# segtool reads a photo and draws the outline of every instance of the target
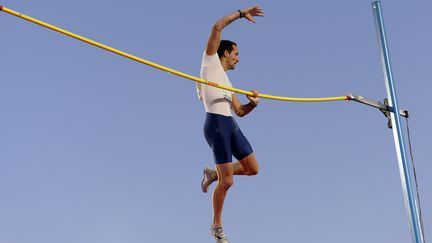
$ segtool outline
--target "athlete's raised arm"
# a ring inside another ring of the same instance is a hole
[[[212,55],[216,53],[218,49],[220,43],[222,30],[231,23],[235,20],[243,17],[250,21],[254,23],[256,22],[254,17],[259,16],[264,16],[263,9],[258,6],[246,8],[245,9],[239,10],[223,17],[216,22],[212,28],[206,49],[206,55]]]

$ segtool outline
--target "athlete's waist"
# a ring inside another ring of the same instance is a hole
[[[233,119],[233,116],[232,118],[231,113],[230,115],[226,115],[217,113],[210,112],[206,112],[206,117],[209,118],[227,119]]]
[[[231,116],[231,105],[227,102],[221,102],[217,103],[211,104],[204,103],[205,111],[208,113],[218,114],[226,116]]]

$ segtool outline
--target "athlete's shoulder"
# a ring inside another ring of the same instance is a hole
[[[203,53],[202,60],[202,66],[206,66],[221,65],[220,62],[218,54],[216,53],[212,55],[208,55],[205,50]]]

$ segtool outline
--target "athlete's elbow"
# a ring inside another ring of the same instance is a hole
[[[224,27],[222,23],[219,21],[215,23],[212,30],[214,32],[221,32]]]
[[[243,117],[247,114],[241,110],[237,111],[234,113],[239,117]]]

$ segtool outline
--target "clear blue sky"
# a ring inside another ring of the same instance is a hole
[[[212,164],[211,152],[202,134],[204,108],[197,99],[193,82],[151,68],[75,40],[4,13],[0,13],[1,45],[0,68],[0,243],[166,243],[175,242],[196,243],[213,242],[208,232],[211,221],[211,194],[203,194],[200,189],[202,167]],[[267,15],[253,24],[243,20],[237,21],[224,30],[223,37],[238,42],[240,62],[230,76],[233,86],[247,90],[257,89],[266,94],[303,97],[340,96],[351,92],[381,101],[386,95],[370,1],[202,1],[195,0],[173,1],[102,0],[84,1],[19,1],[3,0],[0,4],[7,7],[163,65],[194,75],[199,75],[201,56],[212,25],[218,18],[238,9],[259,4]],[[284,242],[361,243],[407,243],[411,239],[391,130],[386,127],[386,120],[380,112],[354,102],[297,103],[263,100],[253,114],[237,120],[254,148],[261,165],[260,176],[236,178],[225,205],[224,224],[232,243]],[[420,188],[427,239],[432,237],[432,182],[430,114],[427,109],[431,90],[431,51],[432,35],[430,31],[432,2],[427,0],[401,1],[382,1],[395,80],[401,108],[410,109],[412,141]]]

